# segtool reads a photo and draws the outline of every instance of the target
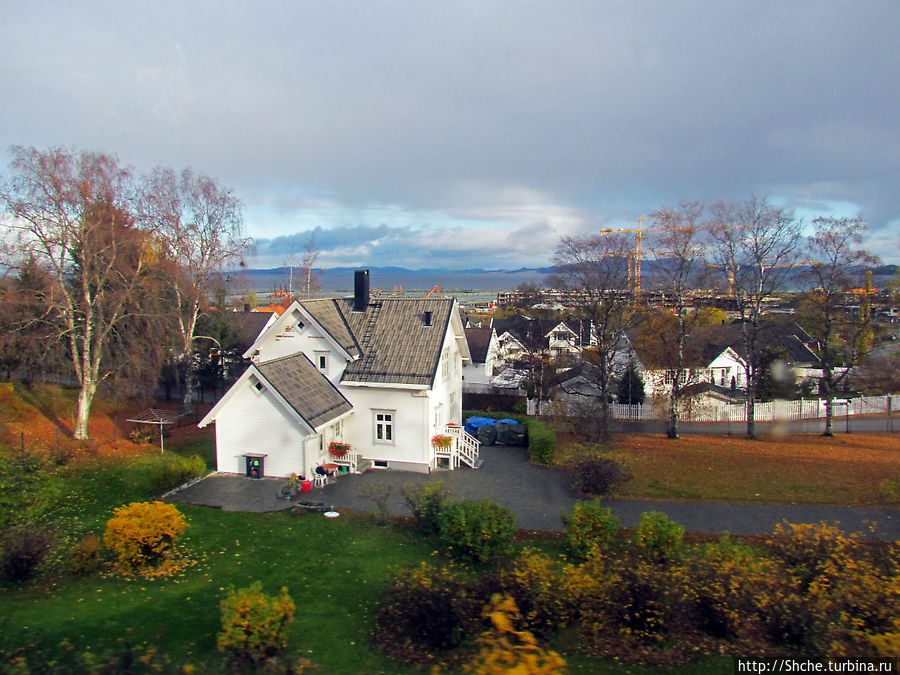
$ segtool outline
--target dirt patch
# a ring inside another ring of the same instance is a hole
[[[78,441],[72,439],[77,391],[54,385],[40,385],[30,388],[17,384],[1,383],[0,388],[0,443],[14,450],[24,447],[27,452],[38,453],[52,459],[77,462],[97,458],[120,458],[158,452],[158,445],[139,444],[131,442],[128,437],[136,425],[124,421],[147,406],[141,403],[124,403],[97,397],[92,408],[90,418],[90,440]]]

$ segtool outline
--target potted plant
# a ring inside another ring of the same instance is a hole
[[[282,495],[289,497],[293,497],[298,491],[303,480],[303,476],[298,476],[298,474],[292,471],[287,481],[282,487]]]
[[[350,450],[350,444],[342,442],[337,441],[333,441],[329,443],[328,450],[330,454],[337,458],[343,458]]]
[[[448,435],[442,434],[438,434],[432,437],[431,441],[433,448],[438,449],[445,450],[449,449],[452,445],[453,441],[453,437]]]

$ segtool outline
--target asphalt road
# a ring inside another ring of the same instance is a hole
[[[331,510],[375,511],[375,502],[360,495],[360,489],[374,484],[391,486],[390,513],[397,515],[410,515],[401,494],[404,484],[442,480],[455,499],[490,499],[513,510],[520,529],[543,531],[564,531],[559,514],[570,509],[579,496],[571,489],[569,475],[563,470],[537,466],[529,463],[524,449],[499,446],[486,446],[480,450],[485,463],[479,471],[465,468],[428,474],[373,470],[361,475],[342,475],[325,487],[315,489],[300,496],[303,501],[320,502]],[[776,525],[785,520],[794,523],[837,523],[847,533],[860,532],[877,539],[900,540],[900,509],[803,505],[758,504],[687,501],[654,501],[609,499],[603,501],[627,528],[635,526],[644,512],[660,511],[685,527],[687,532],[709,534],[767,535],[772,533]],[[238,476],[216,474],[167,497],[166,501],[200,504],[236,511],[272,511],[289,508],[293,504],[278,497],[283,479],[256,480]],[[873,524],[878,525],[873,534],[869,530]]]

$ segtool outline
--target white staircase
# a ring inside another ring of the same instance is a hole
[[[451,447],[445,450],[435,449],[435,456],[448,458],[449,469],[453,470],[464,464],[474,469],[480,468],[484,462],[479,457],[480,443],[476,438],[468,434],[462,426],[451,424],[445,426],[445,433],[454,439]]]

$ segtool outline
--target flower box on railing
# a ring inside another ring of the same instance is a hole
[[[330,454],[337,458],[342,458],[347,455],[350,450],[350,444],[342,442],[333,441],[329,443],[328,450]]]
[[[453,441],[453,437],[445,434],[438,434],[432,437],[431,442],[434,449],[441,450],[447,450],[451,448]]]

